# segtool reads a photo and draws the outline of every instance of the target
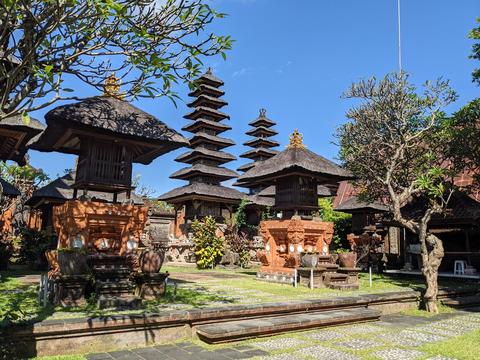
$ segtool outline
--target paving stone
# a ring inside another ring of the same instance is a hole
[[[251,357],[252,357],[245,353],[246,352],[241,352],[237,350],[230,348],[224,348],[222,349],[218,349],[213,351],[213,353],[222,355],[228,358],[233,359],[245,359]],[[261,355],[264,355],[263,351]]]
[[[352,339],[341,342],[337,342],[333,345],[348,348],[354,350],[362,350],[375,347],[382,346],[383,344],[372,340],[362,339]]]
[[[332,340],[339,339],[339,340],[346,337],[346,335],[347,334],[332,330],[319,330],[319,331],[302,334],[305,336],[312,339],[320,341],[328,341]]]
[[[263,356],[268,355],[268,352],[261,350],[255,349],[253,350],[248,350],[243,352],[243,354],[250,356],[248,357],[252,357]]]
[[[303,340],[295,338],[280,338],[276,339],[273,339],[261,342],[252,343],[252,345],[260,348],[264,350],[272,350],[287,349],[295,347],[306,344],[307,343]]]
[[[394,349],[381,350],[373,353],[373,356],[374,355],[383,360],[411,360],[419,357],[423,355],[424,355],[424,353],[420,351],[416,350],[412,350],[393,348]]]
[[[447,338],[443,336],[425,333],[420,332],[411,330],[403,330],[397,335],[406,337],[426,343],[436,342],[446,340]]]
[[[140,357],[136,354],[130,351],[124,350],[120,351],[117,351],[109,352],[110,355],[113,359],[118,360],[141,360],[141,357]]]
[[[314,346],[305,348],[293,353],[301,355],[308,356],[315,359],[320,359],[324,360],[324,359],[347,360],[359,360],[360,358],[348,353],[318,345]]]
[[[290,353],[286,353],[288,354],[282,354],[272,355],[260,358],[263,360],[302,360],[306,359],[304,357],[300,357]]]
[[[355,324],[357,325],[345,326],[339,327],[338,330],[345,332],[349,334],[357,334],[370,333],[383,331],[383,329],[377,326],[370,325],[366,324]]]
[[[87,360],[110,360],[114,359],[109,355],[111,354],[105,353],[97,353],[88,355],[85,356]]]
[[[457,330],[447,329],[439,327],[427,326],[424,326],[420,327],[412,328],[412,330],[430,333],[439,335],[447,337],[453,337],[461,335],[465,333],[465,332]]]
[[[424,342],[414,339],[403,336],[399,336],[398,334],[390,333],[386,333],[388,334],[383,334],[377,335],[377,338],[382,340],[386,342],[386,343],[390,343],[398,345],[412,347],[416,347],[422,345]]]
[[[234,346],[233,348],[240,351],[251,350],[255,349],[251,346],[249,345],[241,345],[239,346]]]

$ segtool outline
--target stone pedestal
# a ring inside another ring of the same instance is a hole
[[[137,283],[136,291],[136,295],[140,297],[145,300],[153,300],[159,297],[164,295],[166,290],[166,285],[165,281],[169,275],[168,273],[141,273],[136,275],[136,285]]]
[[[361,270],[360,268],[349,268],[343,267],[336,270],[340,273],[345,274],[348,276],[347,281],[348,284],[354,284],[358,286],[358,275]]]
[[[59,305],[66,307],[73,306],[77,306],[81,305],[85,303],[85,291],[86,285],[90,279],[89,275],[58,275],[54,280],[54,304]]]
[[[286,275],[293,276],[295,268],[299,267],[300,263],[300,253],[304,251],[315,251],[321,253],[327,253],[333,236],[333,223],[313,220],[303,220],[299,217],[294,216],[289,220],[269,220],[260,222],[260,233],[263,238],[265,248],[257,253],[258,259],[263,263],[258,278],[265,278],[268,273],[270,278],[281,274],[282,278]]]
[[[324,288],[325,286],[323,279],[323,275],[326,269],[318,267],[313,269],[309,268],[298,268],[297,273],[299,277],[299,284],[311,288]]]

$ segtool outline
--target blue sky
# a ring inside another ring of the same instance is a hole
[[[247,138],[248,123],[258,115],[258,108],[266,107],[267,116],[276,121],[279,134],[276,138],[284,149],[288,141],[288,135],[297,127],[304,135],[304,141],[308,148],[329,159],[335,159],[338,149],[333,143],[335,129],[345,121],[345,112],[352,103],[339,97],[352,82],[375,75],[379,77],[398,69],[397,60],[396,0],[300,0],[212,0],[213,7],[230,15],[210,28],[216,32],[231,35],[236,41],[225,62],[220,57],[207,59],[204,65],[213,67],[217,75],[225,81],[225,99],[230,105],[222,110],[231,115],[230,124],[234,129],[223,134],[234,139],[238,145],[225,149],[237,156],[247,149],[241,145]],[[480,88],[471,83],[471,72],[477,64],[468,58],[472,43],[467,37],[468,31],[475,26],[475,18],[480,15],[480,2],[476,0],[402,0],[402,41],[404,69],[411,74],[412,81],[419,85],[428,79],[435,79],[440,76],[451,80],[451,85],[458,92],[459,100],[448,109],[453,111],[479,95]],[[181,149],[158,158],[148,166],[134,165],[134,173],[141,174],[141,183],[155,190],[157,195],[184,184],[183,181],[169,179],[169,175],[184,165],[172,160],[186,149]],[[189,110],[181,101],[176,109],[168,99],[146,99],[134,102],[136,106],[154,115],[178,131],[188,122],[181,117]],[[68,155],[30,151],[31,165],[44,169],[52,178],[74,165],[75,157]],[[80,88],[81,97],[99,95],[95,89]],[[187,85],[181,85],[175,89],[186,100]],[[244,163],[244,158],[226,165],[233,169]],[[47,109],[31,114],[42,121]]]

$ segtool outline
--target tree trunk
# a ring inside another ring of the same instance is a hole
[[[438,287],[438,270],[444,255],[444,251],[442,241],[434,235],[428,234],[424,240],[426,244],[427,252],[422,254],[423,265],[422,268],[422,272],[425,277],[426,285],[426,291],[423,298],[427,312],[438,313],[437,301]]]

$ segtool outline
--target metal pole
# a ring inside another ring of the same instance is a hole
[[[398,34],[398,61],[399,71],[401,74],[402,70],[402,60],[401,41],[401,13],[400,0],[397,0],[397,14]]]
[[[369,284],[371,288],[372,286],[372,268],[373,267],[369,266]]]
[[[313,286],[313,267],[310,271],[310,289],[314,290],[312,289],[314,288]]]
[[[297,273],[297,269],[295,267],[294,272],[294,286],[296,289],[297,285],[297,275],[298,277]]]

